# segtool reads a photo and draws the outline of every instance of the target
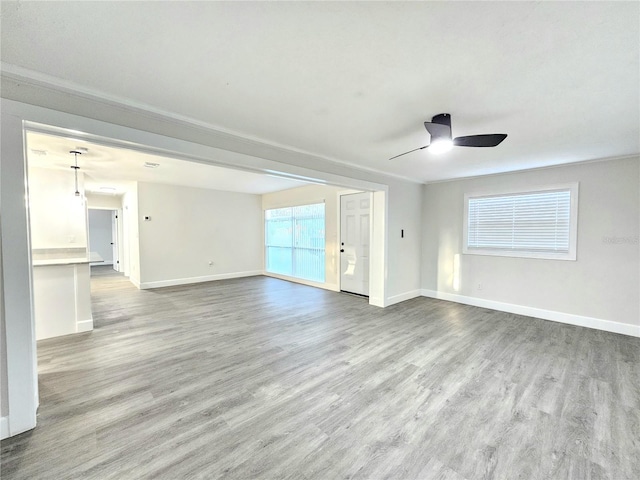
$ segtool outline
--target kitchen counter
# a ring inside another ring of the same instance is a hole
[[[33,266],[60,265],[81,264],[99,262],[103,262],[104,260],[97,252],[88,252],[83,249],[49,249],[46,251],[38,251],[34,250],[32,253],[32,262]]]
[[[91,307],[90,278],[90,268],[89,263],[103,261],[98,254],[89,253],[84,249],[41,249],[32,251],[35,320],[37,340],[89,331],[93,330],[93,323]]]

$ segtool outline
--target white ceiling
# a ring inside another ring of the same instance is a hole
[[[157,156],[133,150],[100,145],[79,139],[61,137],[34,132],[27,132],[27,155],[29,167],[61,169],[73,174],[70,166],[74,164],[74,156],[68,152],[85,147],[88,151],[78,156],[78,164],[84,177],[85,191],[107,194],[121,194],[128,189],[132,182],[149,182],[257,194],[261,194],[303,186],[307,183],[268,175],[213,166],[173,158]],[[155,168],[145,167],[145,162],[160,164]]]
[[[2,2],[2,60],[5,67],[16,66],[77,84],[90,91],[119,98],[125,103],[146,105],[243,135],[317,154],[324,157],[423,181],[430,181],[634,154],[640,152],[640,2],[89,2]],[[442,112],[452,113],[454,135],[507,132],[508,138],[496,149],[459,148],[438,157],[423,150],[389,162],[391,156],[427,144],[429,137],[421,123]]]

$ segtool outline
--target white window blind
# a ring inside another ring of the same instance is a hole
[[[265,210],[265,270],[268,272],[320,282],[325,282],[325,203]]]
[[[575,240],[576,210],[572,208],[573,187],[530,192],[466,197],[465,253],[473,253],[551,258],[575,259]]]

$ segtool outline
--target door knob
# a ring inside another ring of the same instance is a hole
[[[340,249],[340,252],[343,253],[344,253],[344,249]]]

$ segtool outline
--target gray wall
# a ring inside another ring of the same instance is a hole
[[[389,189],[388,220],[388,258],[387,273],[388,277],[387,294],[390,298],[409,293],[419,294],[420,285],[421,231],[423,222],[422,213],[423,185],[397,181],[388,181]],[[401,236],[401,230],[404,230],[404,237]]]
[[[596,162],[432,184],[424,186],[422,253],[422,288],[447,293],[637,325],[640,317],[639,267],[640,261],[638,240],[640,217],[640,162],[638,157]],[[462,255],[464,193],[497,189],[523,189],[579,181],[579,199],[577,261],[546,260],[474,255]],[[460,264],[460,285],[457,292],[453,286],[453,261],[458,253]]]
[[[4,307],[4,298],[2,281],[3,275],[2,260],[1,237],[0,239],[0,416],[4,417],[8,415],[8,392],[7,381],[8,383],[7,370],[6,343],[6,337]]]

